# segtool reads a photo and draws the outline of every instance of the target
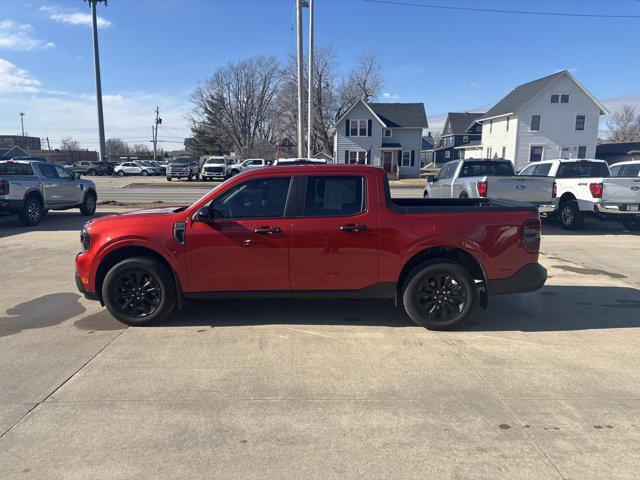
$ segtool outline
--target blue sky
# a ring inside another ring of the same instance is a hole
[[[471,12],[371,3],[360,0],[316,0],[316,44],[334,46],[338,53],[338,70],[347,70],[361,52],[377,51],[382,59],[387,101],[423,101],[434,130],[441,126],[443,113],[488,107],[517,85],[565,68],[571,71],[593,94],[614,109],[624,102],[640,106],[640,19],[582,18]],[[180,139],[189,133],[184,115],[189,108],[189,93],[217,67],[252,55],[271,54],[283,59],[295,44],[293,0],[248,1],[224,0],[111,0],[108,6],[99,5],[101,52],[107,136],[120,136],[132,142],[149,141],[154,107],[160,107],[165,129],[159,133],[165,148],[178,148]],[[89,8],[82,0],[54,1],[0,0],[0,133],[19,132],[19,111],[25,112],[26,131],[37,136],[49,135],[54,144],[66,134],[80,139],[87,148],[94,148],[97,142],[90,28],[87,23]],[[417,3],[500,9],[632,15],[640,16],[640,0],[593,1],[455,0],[413,0]]]

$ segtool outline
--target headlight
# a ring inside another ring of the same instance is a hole
[[[91,243],[91,239],[90,235],[84,226],[81,231],[80,237],[82,249],[82,252],[85,253],[90,250]]]

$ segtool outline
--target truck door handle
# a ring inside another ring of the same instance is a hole
[[[359,232],[367,230],[367,229],[366,225],[361,225],[350,224],[346,225],[340,226],[340,231],[349,232]]]
[[[517,185],[513,187],[516,189],[526,189],[526,186],[524,185]]]
[[[254,228],[254,233],[266,235],[270,235],[278,233],[281,233],[281,228],[277,227],[263,227],[259,228]]]

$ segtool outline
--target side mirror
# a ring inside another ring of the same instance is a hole
[[[213,209],[209,206],[204,206],[199,209],[193,217],[193,221],[198,222],[208,223],[212,221],[213,217]]]
[[[436,183],[438,180],[438,178],[437,177],[433,177],[431,180],[432,183]]]

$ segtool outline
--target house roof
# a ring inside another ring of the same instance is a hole
[[[640,149],[640,142],[604,142],[596,145],[596,157],[599,155],[623,154],[627,154],[634,150]]]
[[[471,141],[462,145],[461,145],[454,147],[454,149],[458,149],[475,148],[481,147],[481,143],[480,140],[476,140],[478,141]]]
[[[478,120],[484,120],[514,113],[527,104],[550,85],[561,77],[566,76],[576,83],[600,108],[602,114],[608,114],[607,109],[580,84],[568,71],[564,70],[535,80],[518,86],[503,98],[481,118]]]
[[[402,145],[399,143],[382,143],[381,146],[381,148],[402,148]]]
[[[30,157],[30,154],[18,146],[16,146],[9,148],[0,148],[0,159],[8,159],[16,157]]]
[[[428,150],[433,149],[434,146],[433,139],[429,137],[425,137],[423,136],[421,140],[421,150]]]
[[[444,131],[446,135],[464,135],[471,126],[476,122],[478,118],[482,117],[485,114],[482,112],[448,112]],[[447,124],[451,125],[451,131],[447,131]]]
[[[391,128],[407,127],[412,128],[428,128],[428,123],[423,103],[367,103],[371,109],[382,121],[386,127]]]

